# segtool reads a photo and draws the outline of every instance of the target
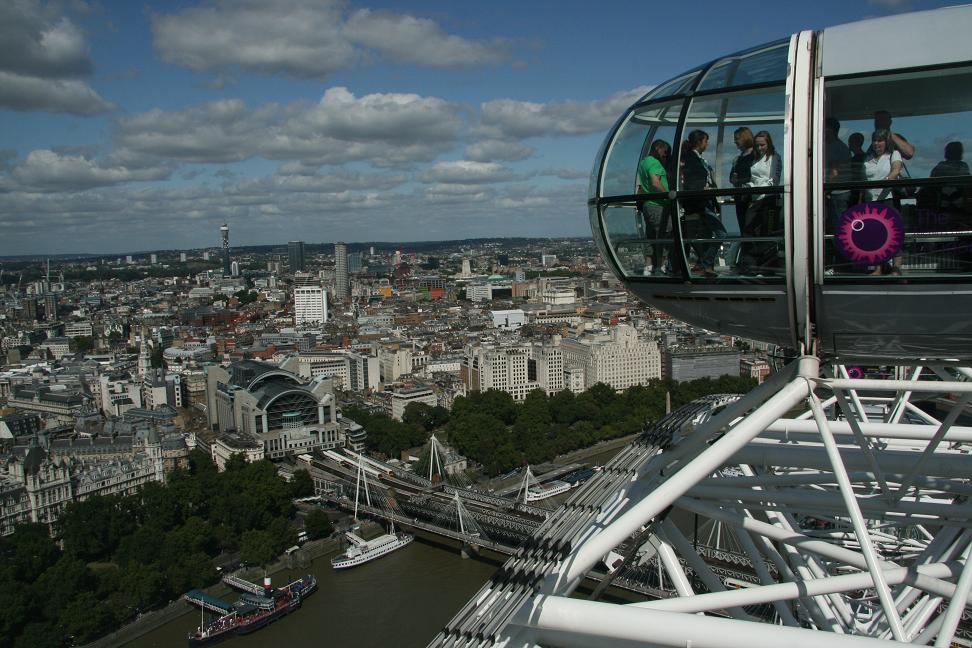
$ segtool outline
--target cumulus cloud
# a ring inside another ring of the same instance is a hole
[[[296,0],[286,3],[270,3],[257,0],[222,0],[203,6],[190,8],[171,14],[152,14],[151,25],[155,47],[165,61],[185,66],[198,71],[221,71],[235,66],[260,72],[271,73],[279,72],[300,78],[324,77],[349,66],[356,56],[354,48],[340,32],[341,8],[339,3],[322,0]]]
[[[444,161],[436,163],[422,175],[422,180],[431,183],[456,184],[478,184],[502,182],[514,179],[514,174],[508,169],[497,163],[486,163],[463,160],[457,161]]]
[[[489,139],[470,144],[465,150],[465,159],[481,162],[504,161],[517,161],[525,159],[531,156],[536,151],[518,142]]]
[[[407,177],[403,175],[383,174],[371,174],[339,170],[331,173],[314,172],[297,174],[279,173],[272,176],[244,181],[225,188],[226,195],[264,195],[274,192],[309,192],[329,194],[344,194],[354,191],[373,189],[379,187],[386,191],[401,185],[407,181]]]
[[[253,138],[269,129],[277,117],[278,107],[272,104],[251,111],[240,99],[229,99],[210,102],[180,111],[165,111],[156,109],[119,120],[115,128],[116,143],[120,148],[140,154],[191,162],[227,162],[240,161],[253,156],[257,145]]]
[[[135,181],[158,180],[169,178],[172,169],[161,166],[134,168],[108,162],[104,164],[81,155],[57,152],[47,149],[33,150],[23,162],[12,169],[10,176],[24,189],[43,192],[52,191],[75,191]]]
[[[204,72],[224,72],[237,67],[263,73],[280,73],[299,78],[324,78],[339,70],[347,69],[373,52],[396,62],[436,67],[456,67],[499,63],[508,59],[508,45],[504,40],[476,41],[445,33],[433,20],[390,12],[361,9],[346,17],[345,3],[338,0],[290,0],[284,3],[269,3],[256,0],[217,0],[208,4],[167,14],[152,14],[151,21],[154,44],[164,60]]]
[[[344,34],[353,41],[365,47],[378,51],[394,62],[409,63],[432,67],[464,67],[504,63],[509,59],[510,43],[502,38],[489,41],[473,41],[444,33],[438,25],[432,20],[384,11],[372,11],[368,9],[360,9],[351,15],[344,27]]]
[[[33,0],[13,0],[0,3],[0,107],[21,111],[39,111],[62,112],[87,115],[114,110],[115,106],[101,97],[80,78],[89,75],[93,68],[83,34],[69,19]]]
[[[634,89],[620,92],[604,99],[586,102],[569,100],[540,103],[503,99],[486,102],[481,105],[482,115],[481,132],[496,139],[505,140],[544,136],[575,135],[605,131],[624,110],[649,90],[646,85]]]
[[[0,4],[0,69],[18,74],[48,78],[78,77],[91,74],[92,66],[83,36],[79,29],[67,18],[58,16],[52,9],[42,7],[39,2],[28,0],[8,0]]]
[[[87,84],[78,80],[51,79],[26,76],[0,71],[0,107],[21,111],[37,111],[60,112],[84,115],[91,115],[111,111],[117,109],[116,105],[105,100]]]
[[[268,159],[296,161],[312,167],[356,161],[367,161],[377,166],[392,166],[430,160],[454,146],[463,124],[457,107],[440,99],[412,94],[374,94],[357,97],[344,87],[329,88],[317,104],[266,105],[251,109],[238,99],[217,101],[179,111],[154,110],[120,120],[116,129],[117,146],[142,154],[191,162],[232,162],[260,156]]]
[[[550,176],[565,180],[587,179],[589,176],[589,171],[574,169],[544,169],[537,172],[537,175],[542,176]]]

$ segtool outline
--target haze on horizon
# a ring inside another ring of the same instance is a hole
[[[589,236],[586,195],[591,162],[606,130],[630,103],[655,84],[710,59],[799,31],[894,12],[945,6],[938,0],[826,0],[810,6],[743,1],[729,5],[689,4],[654,10],[639,2],[616,2],[600,8],[586,2],[459,4],[437,1],[351,3],[338,0],[290,0],[271,4],[241,0],[164,3],[11,0],[0,5],[0,255],[87,253],[112,254],[155,249],[192,249],[219,245],[218,224],[229,222],[233,246],[274,244],[287,241],[450,240],[470,238]]]

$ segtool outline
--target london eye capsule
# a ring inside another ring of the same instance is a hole
[[[657,86],[626,111],[605,138],[592,172],[589,197],[592,231],[605,259],[626,286],[645,302],[681,319],[710,330],[807,350],[843,360],[972,359],[972,177],[963,156],[972,139],[972,7],[964,6],[891,16],[802,33],[709,62]]]

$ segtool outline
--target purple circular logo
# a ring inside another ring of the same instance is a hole
[[[847,367],[846,369],[849,379],[860,379],[864,378],[864,370],[860,367]]]
[[[840,216],[835,233],[835,243],[838,250],[843,257],[851,262],[863,265],[871,265],[883,263],[893,258],[900,251],[904,238],[904,227],[900,214],[894,209],[880,202],[866,202],[849,208]]]

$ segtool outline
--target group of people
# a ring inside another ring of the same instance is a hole
[[[694,252],[692,275],[716,277],[715,265],[721,239],[726,235],[718,202],[703,191],[716,188],[713,170],[703,155],[709,144],[709,134],[697,129],[689,132],[681,146],[678,169],[673,168],[671,145],[663,139],[654,140],[638,166],[636,194],[654,194],[639,206],[646,240],[654,241],[645,257],[645,273],[658,276],[671,272],[665,257],[670,253],[660,241],[671,238],[675,211],[669,194],[673,177],[678,174],[680,191],[698,193],[681,196],[682,233],[686,254]],[[780,186],[782,173],[782,160],[768,131],[739,127],[733,135],[738,154],[732,161],[728,179],[733,187],[754,189],[734,196],[735,217],[742,240],[731,247],[727,260],[734,265],[734,274],[741,275],[771,272],[778,259],[779,244],[771,239],[780,235],[783,229],[781,196],[778,192],[760,193],[757,188]],[[832,117],[825,120],[825,183],[835,187],[827,192],[827,234],[833,234],[840,216],[851,206],[860,202],[882,202],[900,210],[900,198],[905,193],[891,185],[853,189],[839,186],[844,183],[892,181],[910,177],[905,162],[915,156],[915,147],[905,136],[892,130],[892,115],[881,109],[874,114],[874,126],[869,146],[865,148],[865,136],[857,131],[849,136],[846,144],[839,138],[840,122]],[[957,141],[946,144],[944,160],[931,171],[931,177],[969,175],[969,167],[963,160],[963,145]],[[919,207],[933,197],[936,205],[953,198],[953,187],[924,187],[917,195]],[[873,270],[873,274],[900,274],[901,255],[895,260]],[[966,191],[960,191],[959,202],[963,201]]]
[[[695,252],[695,264],[691,269],[692,273],[710,277],[716,276],[715,263],[720,243],[708,241],[725,237],[726,231],[721,219],[719,205],[714,198],[702,195],[683,197],[681,204],[683,211],[683,236],[688,242],[687,247]],[[732,166],[730,181],[736,187],[767,187],[780,185],[782,171],[782,161],[774,146],[770,133],[764,130],[754,134],[746,127],[735,130],[735,142],[740,151]],[[712,167],[703,156],[710,139],[708,133],[698,129],[690,131],[682,145],[679,170],[681,191],[693,192],[716,188]],[[745,236],[766,236],[780,227],[777,196],[754,193],[736,198],[736,211],[740,232]],[[668,193],[671,147],[663,139],[654,140],[638,168],[636,193]],[[658,197],[643,201],[641,209],[647,239],[664,238],[671,230],[671,201],[667,198]],[[654,275],[665,274],[662,245],[654,244],[650,255],[646,255],[646,271]],[[758,253],[758,244],[751,244],[748,249],[740,251],[740,258],[745,258],[747,252]],[[744,260],[739,270],[746,271]]]
[[[825,147],[826,183],[873,182],[903,180],[911,177],[906,164],[916,153],[915,146],[902,135],[891,129],[892,117],[888,111],[881,110],[874,113],[874,127],[869,148],[864,149],[865,137],[860,132],[851,133],[845,145],[839,138],[840,122],[832,117],[827,119],[825,125]],[[913,187],[890,186],[865,187],[858,190],[838,188],[828,191],[827,234],[834,234],[840,216],[851,206],[861,202],[879,202],[903,213],[902,199],[914,197],[916,208],[945,212],[967,208],[964,204],[965,192],[962,188],[946,186],[928,186],[915,191]],[[962,159],[964,152],[962,142],[954,141],[945,145],[944,160],[931,169],[930,178],[969,175],[969,167]],[[874,275],[900,275],[904,257],[901,253],[888,262],[865,270]]]

